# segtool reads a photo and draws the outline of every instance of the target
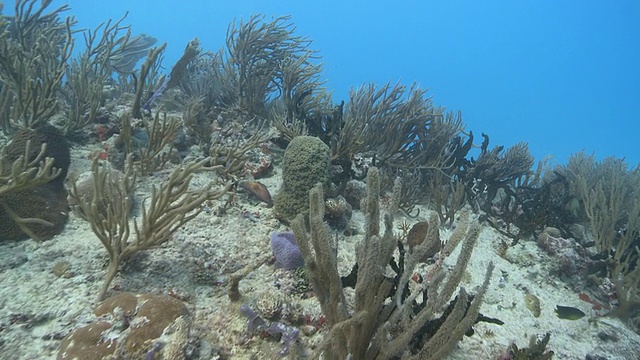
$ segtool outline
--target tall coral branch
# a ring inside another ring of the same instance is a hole
[[[460,226],[451,237],[452,245],[441,251],[440,260],[444,259],[456,244],[462,241],[462,249],[452,272],[445,274],[440,261],[433,267],[434,276],[423,282],[417,289],[409,290],[407,283],[416,266],[439,239],[436,221],[425,235],[426,239],[410,251],[406,262],[400,261],[401,266],[394,266],[398,271],[395,277],[388,277],[387,265],[396,262],[391,260],[399,244],[392,232],[393,214],[397,209],[400,181],[394,183],[394,198],[383,222],[385,227],[384,233],[380,234],[379,174],[377,168],[370,168],[368,176],[368,191],[366,203],[366,228],[364,237],[358,248],[355,298],[352,304],[346,303],[337,269],[336,245],[322,220],[324,203],[321,185],[316,186],[309,194],[310,204],[309,222],[311,234],[307,235],[303,215],[298,215],[291,225],[304,259],[309,276],[329,326],[328,332],[315,354],[315,358],[336,359],[390,359],[400,357],[414,359],[440,359],[447,355],[470,327],[476,322],[480,305],[492,274],[493,264],[489,265],[479,292],[473,298],[461,287],[454,302],[448,303],[458,287],[480,231],[479,225],[474,223],[467,232],[467,226]],[[435,332],[425,330],[435,328]]]
[[[125,175],[117,179],[112,178],[108,170],[100,168],[96,159],[92,168],[95,190],[93,199],[89,202],[79,196],[77,188],[73,185],[71,193],[87,218],[94,232],[109,254],[109,264],[103,285],[99,293],[99,299],[103,299],[122,261],[137,252],[157,247],[170,240],[173,234],[202,211],[201,205],[206,201],[217,199],[227,192],[228,186],[222,190],[214,191],[207,189],[196,191],[189,190],[190,182],[194,174],[198,172],[215,170],[215,167],[207,167],[209,159],[187,164],[174,170],[170,176],[157,188],[153,188],[148,208],[143,206],[141,220],[133,222],[136,238],[130,242],[129,211],[129,197],[132,196],[134,175],[133,164],[129,155],[125,169]]]
[[[55,159],[48,157],[44,157],[46,150],[46,144],[42,144],[39,153],[31,160],[27,157],[31,152],[31,142],[27,141],[25,149],[25,155],[21,156],[11,164],[7,164],[4,158],[0,158],[0,197],[5,194],[14,191],[22,190],[48,182],[54,179],[60,175],[62,169],[57,169],[53,167]]]
[[[64,21],[60,21],[60,15],[69,8],[66,4],[48,13],[44,12],[53,1],[42,1],[39,7],[35,8],[36,0],[18,0],[15,7],[15,17],[10,20],[3,18],[0,22],[0,80],[3,84],[0,88],[0,98],[3,106],[0,112],[0,126],[6,134],[18,128],[33,128],[46,122],[57,110],[58,100],[57,96],[66,70],[67,62],[73,50],[72,27],[77,21],[68,16]]]

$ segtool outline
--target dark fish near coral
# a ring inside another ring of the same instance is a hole
[[[573,307],[556,305],[556,308],[554,312],[555,312],[558,317],[562,319],[573,320],[577,320],[585,316],[585,313],[580,310],[580,309]]]
[[[239,187],[246,190],[258,199],[264,202],[270,206],[274,205],[273,204],[271,196],[266,186],[259,182],[255,181],[240,181],[238,184]]]

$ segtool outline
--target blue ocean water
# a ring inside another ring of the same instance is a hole
[[[454,111],[461,110],[467,130],[490,134],[492,145],[511,145],[520,141],[528,142],[533,155],[540,160],[550,154],[556,162],[564,163],[570,154],[582,150],[600,157],[608,156],[625,157],[632,166],[640,162],[640,41],[640,2],[629,0],[612,2],[592,1],[454,1],[257,1],[205,0],[161,1],[69,1],[55,0],[54,5],[69,4],[81,27],[92,28],[109,18],[118,19],[128,11],[126,23],[132,25],[133,33],[147,33],[168,44],[164,65],[168,68],[178,59],[188,41],[195,37],[200,39],[204,49],[214,51],[223,47],[227,27],[235,19],[247,19],[253,14],[262,13],[269,17],[291,15],[299,35],[305,35],[314,41],[312,47],[320,51],[328,87],[333,90],[334,101],[347,100],[349,88],[372,82],[381,85],[387,82],[418,83],[424,88],[429,88],[435,103]],[[11,5],[5,4],[4,13],[11,13]]]

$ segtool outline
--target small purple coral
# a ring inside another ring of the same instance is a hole
[[[287,270],[291,270],[303,267],[304,265],[304,259],[295,241],[293,232],[273,232],[270,237],[270,245],[273,253],[276,259],[275,263],[276,267],[283,268]]]

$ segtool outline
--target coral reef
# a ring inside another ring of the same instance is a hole
[[[49,13],[45,12],[52,1],[42,1],[38,6],[36,0],[18,0],[15,4],[15,16],[11,18],[4,17],[0,22],[0,86],[0,127],[6,135],[20,129],[34,128],[47,123],[50,117],[58,112],[59,94],[67,65],[73,49],[72,28],[77,22],[71,17],[62,20],[60,15],[69,10],[68,4],[61,6]]]
[[[307,136],[293,138],[285,152],[283,162],[282,185],[279,191],[274,198],[274,208],[283,218],[291,220],[298,214],[308,212],[308,192],[316,183],[320,182],[324,186],[328,186],[329,182],[329,168],[330,154],[328,146],[319,139],[315,137]]]
[[[268,323],[262,318],[252,309],[248,305],[243,305],[240,310],[249,320],[247,326],[249,331],[253,333],[258,333],[262,332],[267,334],[267,335],[275,338],[279,338],[283,345],[280,355],[285,356],[290,353],[291,347],[300,334],[300,330],[294,327],[278,322],[274,322]]]
[[[401,260],[399,267],[393,259],[394,252],[399,245],[392,231],[393,215],[397,208],[400,183],[396,181],[389,211],[384,218],[385,231],[380,235],[380,183],[378,169],[370,168],[367,180],[366,233],[359,246],[356,269],[355,298],[352,304],[347,302],[338,272],[334,241],[323,222],[324,208],[322,184],[315,185],[309,196],[310,209],[309,220],[311,235],[307,234],[305,217],[300,213],[291,224],[303,255],[308,273],[329,328],[314,356],[329,359],[358,358],[370,358],[389,359],[401,356],[409,358],[440,359],[449,353],[455,345],[477,320],[479,308],[493,269],[493,263],[489,264],[482,287],[477,295],[471,296],[461,287],[454,302],[446,306],[459,283],[480,231],[476,224],[472,225],[469,231],[464,223],[456,228],[453,243],[463,242],[461,253],[453,270],[448,276],[441,272],[441,262],[448,253],[442,250],[439,263],[431,270],[422,286],[409,292],[405,291],[414,268],[433,243],[440,241],[436,231],[424,232],[426,239],[417,246]],[[395,278],[387,278],[384,269],[393,263],[397,272]],[[416,300],[421,295],[422,301]]]
[[[96,194],[97,189],[93,171],[88,171],[79,175],[77,179],[72,179],[74,190],[69,198],[69,204],[76,214],[86,220],[88,220],[88,216],[83,211],[81,204],[91,203],[94,199],[102,199],[105,201],[97,201],[96,204],[99,212],[106,216],[107,204],[112,203],[121,204],[119,203],[129,204],[129,207],[133,206],[133,186],[128,189],[132,192],[124,195],[119,189],[114,187],[123,182],[125,174],[119,170],[108,167],[105,169],[108,173],[105,178],[111,180],[102,185],[102,194]]]
[[[51,238],[62,231],[68,218],[67,193],[63,183],[69,168],[70,160],[69,146],[60,132],[51,126],[46,125],[33,129],[25,129],[16,133],[9,144],[4,147],[0,161],[0,240],[15,240],[29,237],[42,240]]]
[[[157,358],[176,359],[184,358],[185,331],[188,335],[188,320],[189,312],[184,304],[179,300],[167,295],[143,294],[124,292],[108,298],[97,305],[93,312],[99,319],[87,325],[78,328],[63,339],[58,353],[58,360],[75,359],[96,359],[126,358],[137,359],[148,358],[153,359]],[[173,332],[174,336],[160,338],[166,330],[172,325],[179,330]],[[181,357],[176,358],[167,356],[170,351],[175,355],[182,353]]]
[[[268,19],[259,14],[229,25],[223,50],[203,51],[195,38],[167,75],[162,62],[167,43],[153,47],[157,39],[144,34],[134,36],[124,17],[89,30],[76,29],[73,17],[63,18],[67,5],[48,11],[52,1],[16,0],[15,15],[0,17],[0,204],[0,227],[3,305],[0,314],[0,348],[20,358],[33,358],[32,349],[54,349],[62,339],[57,358],[129,358],[142,359],[239,358],[418,359],[443,359],[457,347],[473,353],[475,346],[505,358],[550,358],[549,334],[528,351],[513,345],[503,352],[511,334],[500,334],[502,343],[485,341],[495,328],[480,328],[498,321],[479,314],[484,300],[487,312],[504,311],[511,320],[521,316],[524,326],[553,326],[557,319],[546,296],[560,293],[589,304],[578,312],[573,306],[556,306],[558,317],[595,324],[619,319],[599,317],[605,309],[637,331],[640,326],[640,167],[631,168],[621,159],[574,154],[567,165],[550,170],[542,160],[536,168],[526,143],[489,148],[489,137],[475,145],[473,133],[465,130],[460,112],[444,111],[418,85],[369,84],[352,88],[347,101],[334,103],[322,77],[322,66],[308,38],[297,35],[290,17]],[[94,305],[85,295],[97,291],[100,299],[123,288],[137,288],[150,294],[121,293],[100,303],[93,313],[100,318],[92,323],[77,315]],[[69,203],[85,221],[76,221],[57,240],[44,243],[3,241],[30,237],[39,241],[60,234],[67,220]],[[487,295],[496,246],[501,273],[499,285]],[[581,327],[583,334],[558,334],[553,337],[595,340],[593,327]],[[623,330],[600,331],[602,341],[622,338]],[[74,172],[65,183],[71,160],[68,139],[73,145]],[[184,351],[190,336],[198,340],[193,354]],[[195,327],[182,300],[193,304]],[[84,48],[73,52],[74,38],[84,39]],[[460,343],[475,327],[481,335]],[[473,295],[460,285],[479,284]],[[92,239],[91,230],[103,246],[77,239]],[[483,256],[471,258],[475,247],[482,248]],[[88,168],[91,159],[91,170],[78,179],[75,174]],[[469,155],[473,146],[481,149],[475,159]],[[265,205],[236,193],[252,195]],[[268,189],[280,189],[272,200]],[[554,351],[567,345],[552,343]]]
[[[619,306],[613,310],[613,314],[625,318],[639,318],[638,309],[640,305],[640,249],[638,243],[640,236],[640,194],[637,190],[640,186],[640,166],[630,170],[628,164],[622,159],[608,157],[599,162],[586,158],[587,162],[586,166],[580,169],[574,168],[574,173],[585,214],[590,224],[597,251],[609,258],[607,266],[607,277],[614,283],[618,296]],[[640,328],[635,328],[638,333]]]
[[[114,178],[111,171],[99,168],[97,157],[93,162],[94,196],[91,201],[83,200],[76,186],[72,187],[71,195],[77,205],[90,223],[93,231],[103,244],[109,255],[109,267],[98,298],[103,299],[113,278],[116,274],[122,261],[139,251],[156,247],[170,240],[174,232],[198,215],[203,210],[202,205],[205,201],[215,200],[225,194],[229,187],[216,191],[204,189],[197,193],[188,191],[189,185],[194,173],[215,170],[206,166],[210,159],[185,164],[183,168],[176,168],[165,182],[153,189],[149,208],[143,208],[140,222],[134,221],[135,240],[129,241],[130,228],[129,224],[130,204],[125,201],[115,202],[116,199],[125,199],[133,192],[134,172],[131,157],[128,158],[124,174],[121,178]],[[104,197],[106,187],[118,194]],[[103,204],[103,208],[98,208],[97,204]]]
[[[138,173],[145,175],[149,175],[163,168],[168,162],[174,154],[173,141],[176,135],[177,130],[180,125],[180,121],[175,116],[169,116],[165,113],[161,115],[158,111],[151,122],[145,119],[138,120],[140,127],[134,126],[134,121],[129,114],[125,114],[121,117],[120,122],[121,134],[120,138],[124,149],[124,156],[130,154],[135,157],[135,163]],[[138,134],[135,130],[139,130]]]

